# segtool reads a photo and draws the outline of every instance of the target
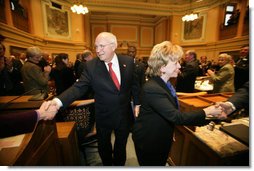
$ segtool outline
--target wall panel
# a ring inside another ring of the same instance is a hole
[[[121,25],[111,24],[110,28],[110,32],[111,32],[116,36],[118,41],[137,42],[138,40],[138,27],[136,26],[125,25]]]
[[[151,47],[149,48],[153,47],[154,41],[153,34],[154,36],[154,31],[152,27],[141,27],[140,46],[143,47]]]

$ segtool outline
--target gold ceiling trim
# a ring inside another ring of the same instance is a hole
[[[189,9],[189,5],[190,4],[186,3],[182,5],[170,4],[166,4],[147,2],[131,1],[111,0],[85,0],[84,2],[90,11],[95,12],[105,12],[124,13],[135,14],[156,15],[166,16],[173,15],[184,15],[187,11],[191,10]],[[201,11],[216,7],[222,4],[224,4],[230,1],[231,0],[204,0],[200,2],[196,2],[192,3],[192,8],[196,11]]]

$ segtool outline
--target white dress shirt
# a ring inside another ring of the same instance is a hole
[[[118,59],[115,53],[114,55],[111,61],[110,61],[112,64],[112,68],[115,73],[120,85],[121,85],[121,77],[119,63]],[[108,62],[107,64],[105,61],[105,64],[108,70],[109,70]]]

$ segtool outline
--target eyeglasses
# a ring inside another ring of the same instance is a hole
[[[110,43],[106,44],[103,45],[101,43],[100,45],[93,47],[97,50],[98,49],[103,49],[108,45],[112,44],[114,43]]]

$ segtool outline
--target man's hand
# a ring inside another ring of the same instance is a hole
[[[210,69],[209,70],[208,68],[207,73],[209,76],[214,75],[215,72]]]
[[[140,110],[140,105],[135,105],[134,108],[134,116],[137,117],[138,117]]]
[[[217,102],[216,105],[220,105],[218,106],[222,107],[223,110],[226,115],[228,115],[232,113],[235,109],[234,105],[232,103],[228,102]]]
[[[44,67],[44,71],[47,73],[50,73],[51,71],[51,66],[48,65]]]
[[[53,101],[45,101],[38,110],[35,111],[38,113],[38,120],[42,120],[40,119],[47,120],[52,120],[55,116],[59,109],[59,106]]]
[[[208,107],[203,109],[205,111],[206,117],[210,118],[213,117],[220,119],[224,119],[228,117],[227,116],[222,107],[218,105],[213,105]]]

